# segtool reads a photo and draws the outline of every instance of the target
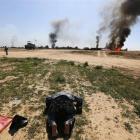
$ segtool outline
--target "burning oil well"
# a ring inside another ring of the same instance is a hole
[[[63,32],[64,27],[69,23],[68,19],[62,19],[64,20],[60,20],[52,22],[52,25],[51,23],[53,30],[54,31],[49,34],[49,38],[52,48],[55,48],[56,44],[56,42],[57,42],[59,37],[60,37],[62,32]]]
[[[137,23],[138,19],[138,18],[140,15],[140,0],[121,0],[119,1],[117,0],[117,3],[114,3],[113,8],[112,6],[110,7],[111,11],[106,10],[108,11],[106,13],[104,10],[104,19],[103,24],[102,24],[100,29],[99,30],[100,33],[109,30],[109,42],[107,46],[107,48],[111,49],[112,50],[120,48],[121,49],[124,45],[125,42],[127,38],[131,33],[131,29],[133,25]]]

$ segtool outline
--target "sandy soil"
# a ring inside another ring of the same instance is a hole
[[[140,119],[136,118],[135,123],[131,123],[131,122],[132,121],[127,118],[123,118],[121,113],[123,112],[122,108],[119,105],[114,99],[109,96],[108,96],[103,93],[97,93],[92,95],[86,95],[85,99],[90,109],[89,113],[86,115],[88,120],[90,123],[86,126],[85,127],[85,131],[81,139],[82,140],[140,140]],[[106,67],[118,67],[122,68],[127,69],[135,73],[140,74],[140,60],[137,60],[113,57],[107,56],[105,52],[98,52],[98,56],[94,56],[86,54],[81,54],[71,53],[71,51],[57,50],[39,50],[31,51],[19,50],[17,51],[13,51],[9,52],[9,56],[7,57],[23,58],[28,57],[32,57],[45,58],[59,60],[70,60],[83,63],[87,61],[89,64],[94,65],[102,65]],[[18,132],[16,136],[12,138],[8,133],[8,127],[0,136],[0,140],[24,140],[26,133],[24,129]],[[132,134],[127,130],[125,128],[124,123],[126,122],[130,122],[132,126],[133,130]],[[7,81],[8,80],[12,80],[17,77],[12,77],[10,76],[5,79],[0,81],[2,83]],[[4,52],[0,51],[0,57],[1,57],[5,56]],[[40,86],[37,88],[45,88]],[[28,109],[24,106],[23,107],[24,109]],[[48,76],[45,78],[48,79]]]
[[[121,104],[116,101],[110,96],[108,96],[103,93],[95,93],[97,94],[90,95],[86,95],[85,100],[86,98],[86,102],[89,104],[89,108],[90,110],[86,116],[89,123],[86,125],[85,126],[84,132],[80,139],[83,140],[140,140],[140,119],[138,118],[137,117],[132,120],[136,122],[131,123],[132,119],[131,121],[130,118],[126,118],[122,116],[122,112],[124,111],[121,107],[120,105]],[[24,129],[20,130],[14,137],[11,137],[8,133],[8,129],[10,128],[7,128],[2,134],[0,137],[0,140],[24,140],[24,138],[26,135],[26,133]],[[132,133],[127,130],[126,130],[124,123],[126,123],[126,122],[131,124],[131,126],[133,129]],[[131,110],[131,105],[124,101],[124,104],[130,108]],[[41,135],[40,133],[39,136]],[[47,136],[46,139],[47,140]]]
[[[105,52],[102,52],[101,54],[100,50],[97,54],[97,56],[94,56],[86,54],[72,53],[71,51],[67,50],[35,50],[31,51],[23,50],[11,50],[13,51],[9,51],[9,53],[8,57],[23,58],[28,57],[32,57],[45,58],[59,60],[65,60],[81,62],[82,63],[87,62],[91,65],[101,65],[105,67],[116,67],[131,71],[133,73],[139,75],[140,73],[140,60],[130,59],[122,58],[107,56]],[[0,57],[6,56],[5,55],[3,51],[0,51]]]
[[[121,107],[119,105],[112,97],[108,96],[103,93],[98,93],[96,94],[90,95],[86,95],[86,100],[89,105],[90,110],[91,110],[88,115],[87,113],[88,120],[90,120],[90,124],[89,125],[85,130],[85,135],[86,133],[84,140],[126,140],[139,140],[140,138],[140,133],[139,135],[140,130],[140,126],[139,121],[140,121],[137,117],[136,122],[136,123],[132,125],[133,131],[132,133],[125,129],[124,123],[129,122],[131,122],[132,121],[128,119],[130,118],[123,118],[121,114],[123,111]],[[130,109],[129,105],[128,106]]]

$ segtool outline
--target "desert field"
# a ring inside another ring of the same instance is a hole
[[[17,114],[27,117],[30,123],[24,128],[18,131],[18,133],[12,138],[8,133],[8,128],[0,134],[0,140],[47,140],[47,134],[45,128],[45,117],[43,113],[45,106],[45,100],[46,96],[51,95],[59,91],[70,91],[75,95],[79,95],[84,99],[83,114],[76,117],[76,123],[71,140],[140,140],[140,65],[139,52],[134,52],[138,55],[136,58],[125,55],[126,56],[113,56],[104,51],[91,52],[87,51],[59,50],[34,50],[30,51],[19,49],[9,50],[9,55],[5,56],[4,50],[0,50],[0,114],[11,117]]]
[[[139,75],[140,73],[140,53],[139,51],[135,52],[124,52],[123,55],[110,55],[108,51],[88,51],[80,50],[82,51],[72,50],[50,50],[52,49],[46,50],[30,50],[30,51],[22,49],[10,49],[9,51],[9,55],[6,57],[21,58],[34,58],[34,57],[38,58],[42,58],[56,60],[65,60],[78,62],[83,63],[88,62],[89,65],[102,65],[102,66],[110,68],[113,67],[119,68],[130,72],[134,74]],[[5,52],[1,49],[0,50],[0,57],[4,57],[5,56]]]

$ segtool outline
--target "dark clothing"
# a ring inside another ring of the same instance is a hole
[[[70,113],[70,115],[74,114],[72,115],[81,114],[82,112],[82,106],[83,102],[82,98],[75,96],[74,95],[63,92],[60,92],[52,96],[48,96],[46,99],[46,111],[45,111],[47,115],[54,113],[58,114],[56,115],[58,116],[62,114],[65,115],[69,115]]]
[[[9,135],[10,133],[12,137],[19,129],[20,129],[24,127],[28,124],[28,122],[27,118],[17,115],[15,115],[10,126],[9,131]]]
[[[82,112],[82,105],[83,101],[82,98],[75,96],[67,92],[60,92],[52,96],[48,96],[46,99],[46,106],[45,113],[48,117],[47,122],[47,128],[48,136],[51,137],[51,127],[52,127],[54,122],[56,123],[59,135],[61,137],[66,138],[64,137],[70,138],[74,124],[75,120],[74,116],[77,114],[81,114]],[[66,121],[69,125],[70,129],[70,133],[67,135],[65,135],[64,131],[66,123]]]
[[[75,109],[72,101],[68,98],[63,95],[63,96],[58,97],[54,99],[52,99],[52,101],[49,107],[48,114],[52,113],[56,113],[58,117],[60,115],[74,114],[75,113]]]
[[[58,114],[51,113],[53,114],[49,114],[48,117],[48,121],[51,122],[53,121],[57,123],[55,124],[58,124],[66,122],[68,120],[72,119],[73,117],[73,115],[69,115],[71,114],[67,115],[63,116],[65,115],[61,116],[56,115]]]
[[[6,55],[8,55],[8,49],[5,45],[4,51],[5,50]]]

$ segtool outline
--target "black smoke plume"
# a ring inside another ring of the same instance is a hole
[[[99,47],[100,36],[96,36],[96,49],[100,48]]]
[[[103,16],[106,17],[108,21],[104,21],[99,31],[101,33],[103,31],[108,30],[110,31],[109,36],[109,43],[107,47],[111,49],[117,48],[121,48],[123,47],[125,42],[127,38],[131,33],[131,29],[134,24],[136,24],[137,21],[139,16],[140,16],[140,0],[121,0],[118,2],[114,4],[117,5],[113,8],[109,8],[113,10],[111,11],[107,10],[107,12],[104,11],[105,15]]]
[[[52,48],[55,48],[55,45],[58,40],[58,39],[61,35],[61,31],[62,33],[64,26],[65,28],[66,23],[67,25],[69,21],[66,19],[62,19],[64,20],[60,20],[52,22],[52,24],[51,24],[53,29],[53,33],[52,31],[49,35],[50,42],[52,46]]]

